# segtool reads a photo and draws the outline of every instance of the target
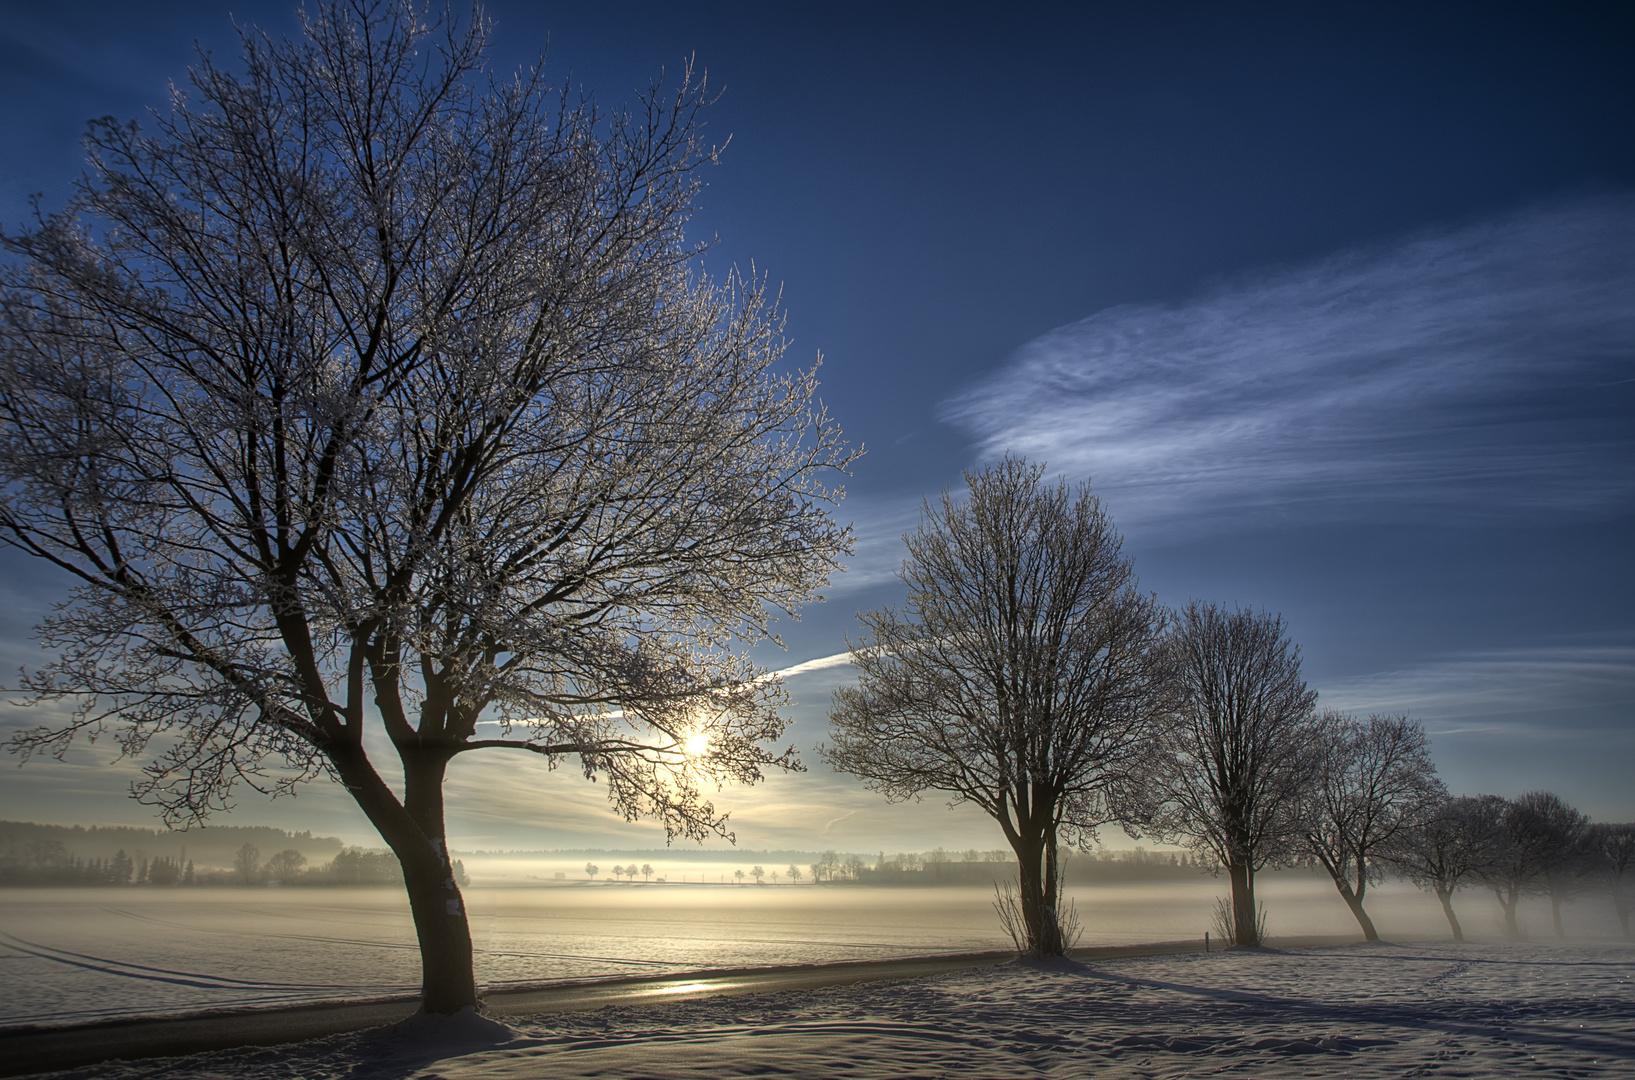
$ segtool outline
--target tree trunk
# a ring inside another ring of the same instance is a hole
[[[1552,891],[1550,895],[1553,925],[1557,938],[1564,940],[1566,936],[1561,911],[1562,904],[1564,898]]]
[[[1516,910],[1519,899],[1519,890],[1515,888],[1504,890],[1495,887],[1494,892],[1500,904],[1504,915],[1506,936],[1511,940],[1521,940],[1521,935],[1516,914]]]
[[[1437,889],[1436,893],[1452,929],[1454,941],[1463,941],[1464,939],[1461,926],[1455,914],[1451,901],[1452,890]]]
[[[350,793],[400,861],[422,960],[422,1012],[448,1015],[466,1008],[478,1009],[471,938],[462,896],[454,879],[443,823],[442,783],[449,757],[441,752],[412,752],[400,747],[405,771],[405,799],[401,804],[358,749],[331,749],[329,754]]]
[[[447,848],[444,818],[443,785],[449,757],[442,752],[403,754],[405,770],[405,809],[419,827],[422,839],[412,852],[398,852],[422,953],[422,1011],[445,1014],[480,1005],[476,996],[473,953],[467,917]]]
[[[1033,958],[1045,958],[1064,954],[1053,901],[1054,890],[1053,867],[1046,865],[1050,846],[1044,838],[1027,838],[1012,845],[1018,857],[1018,897],[1027,937],[1026,955]]]
[[[1348,882],[1337,878],[1335,882],[1337,889],[1361,927],[1366,941],[1379,941],[1377,930],[1364,909],[1362,899],[1352,888]]]
[[[1319,860],[1329,873],[1339,893],[1363,931],[1366,941],[1378,941],[1377,930],[1363,907],[1363,899],[1367,884],[1366,864],[1360,858],[1356,864],[1357,884],[1354,888],[1342,868],[1335,866],[1319,852]]]
[[[1237,946],[1260,947],[1259,931],[1253,884],[1253,871],[1247,862],[1238,862],[1228,865],[1233,897],[1234,921],[1234,932]]]

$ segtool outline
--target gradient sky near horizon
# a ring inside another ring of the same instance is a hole
[[[691,55],[720,93],[708,132],[731,145],[709,179],[692,235],[720,237],[705,266],[752,265],[782,287],[795,363],[823,354],[823,398],[851,439],[866,446],[839,513],[857,526],[857,558],[761,663],[790,669],[793,732],[811,771],[721,793],[743,847],[871,851],[1000,846],[997,827],[936,797],[895,807],[818,761],[829,692],[850,670],[837,662],[858,611],[897,599],[893,573],[922,500],[1009,451],[1095,488],[1119,525],[1143,585],[1173,605],[1196,597],[1282,612],[1324,704],[1353,711],[1406,711],[1426,723],[1442,775],[1456,793],[1554,790],[1598,820],[1635,820],[1635,64],[1635,8],[1617,4],[881,5],[620,4],[552,6],[495,0],[495,66],[510,70],[548,48],[547,69],[614,106]],[[81,165],[80,136],[89,117],[139,118],[184,76],[196,40],[222,60],[236,53],[231,16],[281,35],[295,31],[292,0],[24,4],[0,1],[0,222],[17,229],[35,192],[53,210]],[[652,847],[663,835],[621,822],[576,771],[508,760],[460,762],[450,782],[451,838],[465,848]],[[101,745],[59,762],[0,768],[0,818],[150,824],[154,814],[124,797],[130,768]],[[10,553],[0,555],[0,667],[10,672],[37,655],[28,628],[61,592],[60,580]],[[272,804],[246,792],[233,818],[370,841],[369,827],[339,792],[319,787]],[[29,718],[0,705],[0,734]]]

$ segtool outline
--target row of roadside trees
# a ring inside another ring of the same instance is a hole
[[[1187,846],[1227,872],[1233,892],[1227,932],[1236,943],[1258,945],[1264,928],[1253,885],[1258,870],[1310,861],[1327,871],[1369,940],[1378,936],[1364,905],[1369,885],[1388,872],[1403,873],[1437,891],[1458,935],[1450,898],[1460,883],[1488,883],[1500,896],[1513,935],[1517,899],[1532,889],[1548,891],[1558,915],[1561,901],[1590,879],[1610,880],[1625,927],[1629,826],[1594,826],[1552,794],[1452,799],[1437,776],[1424,727],[1405,715],[1351,716],[1322,709],[1301,676],[1300,655],[1279,615],[1197,601],[1171,612],[1140,590],[1111,520],[1089,489],[1043,483],[1043,468],[1011,457],[987,470],[967,474],[968,493],[926,505],[900,574],[908,593],[903,606],[861,614],[866,634],[850,651],[859,683],[835,691],[826,759],[897,801],[935,790],[980,807],[997,822],[1018,859],[1018,889],[1000,896],[1001,917],[1028,955],[1055,955],[1065,950],[1074,916],[1061,908],[1062,846],[1088,847],[1104,824]]]
[[[1521,937],[1516,911],[1521,897],[1531,894],[1549,897],[1555,935],[1565,937],[1561,905],[1584,891],[1605,889],[1610,895],[1624,937],[1630,937],[1631,879],[1635,866],[1635,823],[1592,822],[1552,792],[1529,792],[1512,801],[1492,794],[1444,799],[1397,844],[1381,852],[1381,861],[1437,895],[1456,940],[1463,940],[1463,931],[1451,902],[1458,887],[1473,885],[1490,889],[1500,905],[1508,937]]]

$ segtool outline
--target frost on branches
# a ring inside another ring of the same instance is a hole
[[[9,254],[0,342],[0,529],[6,541],[75,575],[75,594],[39,631],[58,658],[26,677],[34,701],[73,703],[64,720],[18,734],[10,748],[27,758],[106,733],[149,763],[134,794],[180,824],[229,806],[239,783],[277,794],[322,773],[344,784],[401,861],[422,948],[425,1009],[447,1014],[476,1003],[469,933],[444,842],[442,779],[452,758],[479,749],[576,764],[627,818],[656,818],[674,838],[728,833],[704,786],[800,766],[781,738],[780,688],[731,649],[766,636],[769,615],[813,599],[851,540],[828,513],[851,454],[816,400],[814,371],[786,373],[779,315],[759,282],[701,276],[683,232],[711,149],[702,140],[703,83],[687,71],[676,88],[653,87],[630,111],[601,113],[589,99],[548,88],[538,70],[503,76],[485,66],[486,21],[424,23],[407,6],[356,0],[324,7],[293,41],[245,31],[238,73],[201,58],[187,88],[141,126],[99,121],[89,131],[90,166],[64,209],[3,240]],[[401,791],[386,784],[364,746],[371,701],[403,766]]]

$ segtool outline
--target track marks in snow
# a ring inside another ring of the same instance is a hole
[[[181,986],[223,990],[294,991],[303,993],[322,992],[335,996],[379,991],[376,987],[348,984],[287,983],[240,979],[131,963],[37,944],[0,931],[0,939],[22,955],[110,975]]]

